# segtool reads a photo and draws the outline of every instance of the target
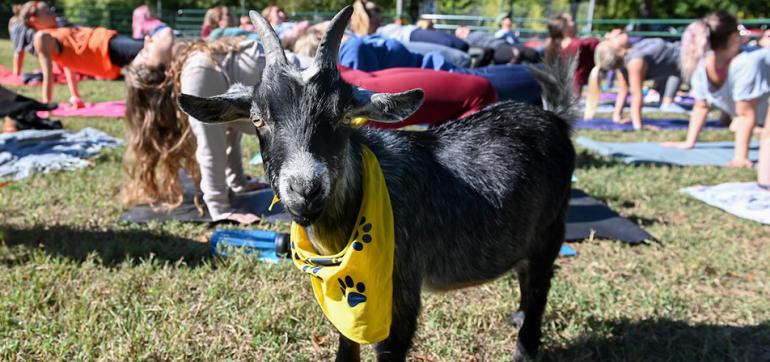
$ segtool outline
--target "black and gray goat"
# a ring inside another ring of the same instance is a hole
[[[383,122],[397,122],[411,115],[423,102],[423,91],[418,89],[395,94],[374,93],[345,84],[336,68],[340,42],[352,12],[349,6],[333,17],[311,67],[303,71],[289,65],[273,28],[255,12],[250,13],[264,45],[266,61],[261,83],[251,89],[236,85],[223,95],[204,99],[182,94],[178,103],[185,112],[204,122],[225,122],[249,118],[256,126],[266,171],[272,187],[296,222],[304,227],[318,253],[333,254],[343,249],[353,228],[362,197],[361,148],[367,145],[378,158],[390,192],[395,226],[392,326],[388,339],[374,346],[379,360],[405,360],[416,329],[422,289],[446,290],[488,282],[514,269],[520,282],[521,300],[517,317],[522,318],[515,361],[534,358],[540,343],[542,318],[553,272],[553,266],[565,234],[565,221],[576,154],[571,141],[571,66],[558,61],[541,71],[534,70],[541,84],[546,111],[533,106],[512,102],[499,102],[465,118],[449,122],[425,132],[391,131],[349,127],[349,119],[360,116]],[[360,346],[341,335],[337,360],[359,360]],[[339,242],[326,244],[318,240],[334,240]]]

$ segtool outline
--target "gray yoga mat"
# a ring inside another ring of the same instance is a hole
[[[688,150],[664,147],[658,142],[626,143],[617,143],[601,142],[585,137],[577,137],[576,143],[602,155],[620,158],[626,163],[633,164],[651,163],[656,164],[665,164],[685,166],[724,166],[732,159],[733,155],[734,142],[730,141],[722,142],[698,142],[694,148]],[[749,157],[752,161],[757,161],[758,155],[759,142],[754,141],[750,144]]]
[[[651,235],[632,222],[623,218],[602,203],[580,190],[572,190],[569,213],[567,222],[566,241],[573,241],[582,240],[594,237],[616,240],[634,244],[653,239]],[[142,224],[151,221],[165,222],[175,220],[183,222],[206,223],[212,222],[207,212],[200,216],[194,204],[191,193],[186,195],[184,203],[179,207],[169,212],[158,211],[146,205],[130,208],[119,217],[120,221]],[[233,202],[235,206],[262,216],[267,222],[291,222],[290,216],[284,210],[281,204],[276,204],[272,212],[266,211],[274,197],[271,189],[265,189],[256,192],[234,195]]]

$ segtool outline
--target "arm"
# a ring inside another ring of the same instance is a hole
[[[25,52],[22,48],[22,51],[14,52],[13,63],[13,74],[17,75],[17,76],[21,75],[23,67],[23,62],[25,54]]]
[[[693,148],[697,140],[699,134],[705,124],[710,109],[708,103],[704,100],[697,100],[692,111],[691,111],[688,128],[687,137],[684,142],[667,142],[663,143],[663,147],[672,147],[685,149],[689,149]]]
[[[732,167],[751,167],[752,165],[748,157],[749,145],[754,127],[756,123],[756,109],[757,99],[745,101],[736,101],[736,109],[737,117],[732,121],[736,124],[735,135],[735,139],[734,156],[732,161],[728,165]]]
[[[614,122],[625,123],[622,116],[625,105],[626,99],[628,95],[628,83],[624,74],[622,70],[617,70],[616,73],[618,85],[617,97],[616,97],[614,109],[612,118]]]
[[[643,94],[642,84],[644,80],[644,76],[646,72],[647,65],[645,61],[640,58],[630,60],[627,65],[628,75],[628,82],[631,95],[630,117],[633,124],[634,129],[639,130],[642,128],[642,118]]]
[[[765,124],[760,137],[759,160],[757,167],[758,176],[757,177],[758,183],[765,186],[770,185],[770,125]],[[767,114],[770,115],[770,109]]]
[[[43,103],[50,103],[52,100],[53,85],[52,72],[52,54],[55,50],[56,45],[56,41],[50,34],[39,32],[34,36],[34,46],[36,51],[43,75],[43,82],[41,90],[42,95],[41,99]]]

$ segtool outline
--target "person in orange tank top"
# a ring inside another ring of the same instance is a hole
[[[20,16],[27,26],[35,30],[33,45],[43,73],[42,102],[51,102],[53,90],[52,67],[53,62],[63,68],[71,95],[70,100],[74,107],[82,107],[83,103],[78,92],[77,81],[73,74],[75,72],[106,79],[115,79],[120,75],[122,67],[127,66],[144,47],[145,40],[131,38],[109,29],[98,27],[75,27],[61,28],[57,27],[55,14],[45,2],[37,1],[29,1],[22,6]]]

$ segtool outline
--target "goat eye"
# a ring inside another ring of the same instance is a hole
[[[260,128],[265,124],[264,120],[261,118],[257,118],[252,121],[255,126],[255,127]]]
[[[349,116],[344,116],[341,121],[342,124],[347,126],[351,125],[353,118]]]

